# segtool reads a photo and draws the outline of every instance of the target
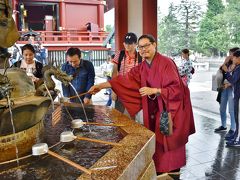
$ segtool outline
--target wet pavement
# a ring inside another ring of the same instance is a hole
[[[211,90],[212,84],[211,80],[212,74],[216,73],[216,69],[211,69],[210,71],[204,72],[198,72],[193,75],[193,78],[190,84],[191,98],[193,109],[195,121],[196,129],[196,133],[190,137],[189,142],[187,145],[187,162],[186,166],[181,169],[181,179],[187,180],[198,179],[221,180],[235,180],[240,179],[240,170],[239,166],[240,162],[240,148],[232,148],[226,147],[226,142],[224,138],[227,131],[220,133],[214,133],[214,129],[220,126],[219,104],[216,102],[217,92]],[[228,123],[228,131],[230,122],[228,114],[227,125]]]

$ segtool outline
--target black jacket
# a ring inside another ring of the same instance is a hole
[[[42,63],[41,63],[37,61],[35,61],[36,65],[36,71],[33,72],[33,75],[38,78],[42,78],[43,76],[43,75],[42,71],[43,67]],[[16,67],[20,68],[22,60],[21,62],[21,60],[16,62],[12,65],[12,67]]]

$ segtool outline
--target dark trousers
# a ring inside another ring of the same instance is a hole
[[[125,108],[122,103],[118,98],[115,102],[115,109],[121,112],[122,113],[124,113]]]

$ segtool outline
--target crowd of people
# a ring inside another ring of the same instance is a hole
[[[66,53],[66,62],[61,66],[61,70],[74,78],[71,82],[72,86],[66,86],[62,83],[62,88],[63,96],[70,98],[70,102],[77,103],[81,101],[86,105],[92,104],[91,97],[102,89],[106,89],[105,94],[109,96],[106,106],[110,106],[113,100],[115,103],[115,108],[121,112],[127,114],[131,119],[136,120],[137,114],[141,112],[140,121],[141,123],[156,134],[156,149],[154,158],[157,174],[168,172],[179,172],[179,169],[186,164],[186,154],[185,146],[188,141],[188,136],[195,132],[190,96],[189,90],[187,86],[191,78],[192,65],[189,59],[189,50],[185,48],[182,52],[182,61],[181,66],[177,67],[173,60],[157,52],[156,41],[152,35],[143,35],[137,39],[137,35],[131,32],[126,34],[123,41],[124,49],[111,56],[108,56],[106,63],[101,66],[103,73],[106,78],[107,82],[94,85],[95,75],[94,67],[91,61],[85,60],[81,58],[81,49],[70,47]],[[42,70],[44,64],[34,59],[36,52],[33,44],[27,44],[22,47],[22,54],[23,58],[19,61],[15,62],[12,66],[24,69],[35,84],[43,77]],[[166,110],[171,116],[172,125],[173,131],[171,135],[166,135],[161,132],[159,128],[161,114],[163,111],[166,103]],[[80,99],[76,97],[76,93],[80,94]]]
[[[191,63],[187,68],[183,67],[189,60],[185,51],[183,53],[182,67],[177,67],[173,60],[157,52],[156,41],[152,35],[143,35],[137,39],[137,36],[133,33],[127,33],[124,39],[124,50],[117,52],[112,62],[114,63],[112,76],[112,80],[92,86],[88,92],[92,94],[97,94],[100,90],[112,88],[113,100],[119,101],[121,104],[121,108],[116,104],[115,108],[129,115],[129,117],[135,120],[137,114],[142,110],[142,124],[147,128],[154,132],[156,136],[156,147],[154,157],[155,166],[158,175],[167,172],[171,172],[176,175],[174,178],[178,179],[180,168],[186,164],[186,151],[185,146],[188,141],[188,137],[195,132],[192,109],[190,99],[190,94],[187,85],[190,81],[190,77],[188,77],[189,69],[192,71]],[[164,109],[164,103],[166,106],[166,110],[170,115],[169,120],[173,122],[172,126],[173,130],[172,134],[167,135],[161,132],[159,128],[161,124],[161,115]],[[184,83],[183,80],[184,76],[187,76],[188,80]]]
[[[190,53],[189,49],[183,49],[181,52],[181,61],[178,67],[172,59],[157,52],[156,42],[153,36],[146,34],[137,38],[136,34],[131,32],[126,34],[123,40],[124,49],[119,51],[115,54],[109,55],[105,63],[100,66],[106,81],[105,83],[95,84],[95,71],[92,62],[81,58],[81,50],[78,48],[69,48],[66,52],[66,62],[61,66],[61,70],[74,78],[71,82],[72,86],[68,86],[62,85],[63,96],[70,98],[70,102],[79,103],[79,98],[76,97],[76,93],[80,94],[80,100],[86,105],[92,104],[91,96],[106,88],[104,95],[108,95],[108,100],[105,106],[111,106],[114,100],[115,104],[114,108],[127,115],[132,119],[142,124],[147,128],[155,133],[156,137],[156,147],[154,156],[154,160],[157,174],[168,172],[179,172],[180,168],[186,164],[186,151],[185,146],[188,141],[188,137],[195,132],[193,116],[188,86],[194,72],[194,68],[191,60],[189,59]],[[218,94],[217,100],[220,104],[220,108],[221,125],[215,129],[215,133],[226,131],[227,127],[226,123],[227,119],[227,105],[230,116],[231,125],[229,130],[225,137],[228,147],[240,147],[239,119],[240,77],[240,49],[236,47],[229,50],[229,54],[219,69],[217,74]],[[43,64],[34,58],[36,53],[34,46],[31,44],[27,44],[22,47],[22,59],[11,66],[24,69],[33,82],[37,83],[43,76],[42,72]],[[172,121],[173,132],[170,134],[165,134],[160,130],[162,111],[166,111],[172,116],[167,118]],[[137,117],[141,111],[140,121]]]
[[[228,104],[228,111],[230,115],[231,125],[229,130],[225,137],[227,147],[240,147],[239,132],[239,106],[240,90],[239,92],[240,86],[240,48],[236,47],[229,50],[229,56],[227,56],[224,62],[220,67],[216,75],[216,78],[218,86],[217,91],[218,89],[218,95],[217,100],[220,104],[220,108],[221,126],[215,129],[216,133],[224,131],[228,130],[227,129],[226,123],[227,117],[227,112],[226,114],[227,106]]]

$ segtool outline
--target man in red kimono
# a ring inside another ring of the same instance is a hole
[[[138,49],[140,54],[144,60],[141,64],[133,68],[124,76],[120,75],[107,82],[96,85],[90,88],[89,92],[94,94],[102,89],[111,87],[114,90],[121,100],[131,116],[133,116],[141,109],[143,108],[144,126],[154,132],[156,136],[156,148],[154,156],[155,167],[158,174],[171,171],[178,170],[186,164],[186,157],[185,146],[188,141],[188,136],[194,133],[195,129],[189,90],[183,83],[177,69],[176,65],[171,59],[156,52],[156,42],[152,35],[142,35],[138,41]],[[167,111],[171,113],[173,124],[173,133],[168,136],[161,133],[159,128],[160,120],[160,115],[163,110],[163,101],[166,105]]]

